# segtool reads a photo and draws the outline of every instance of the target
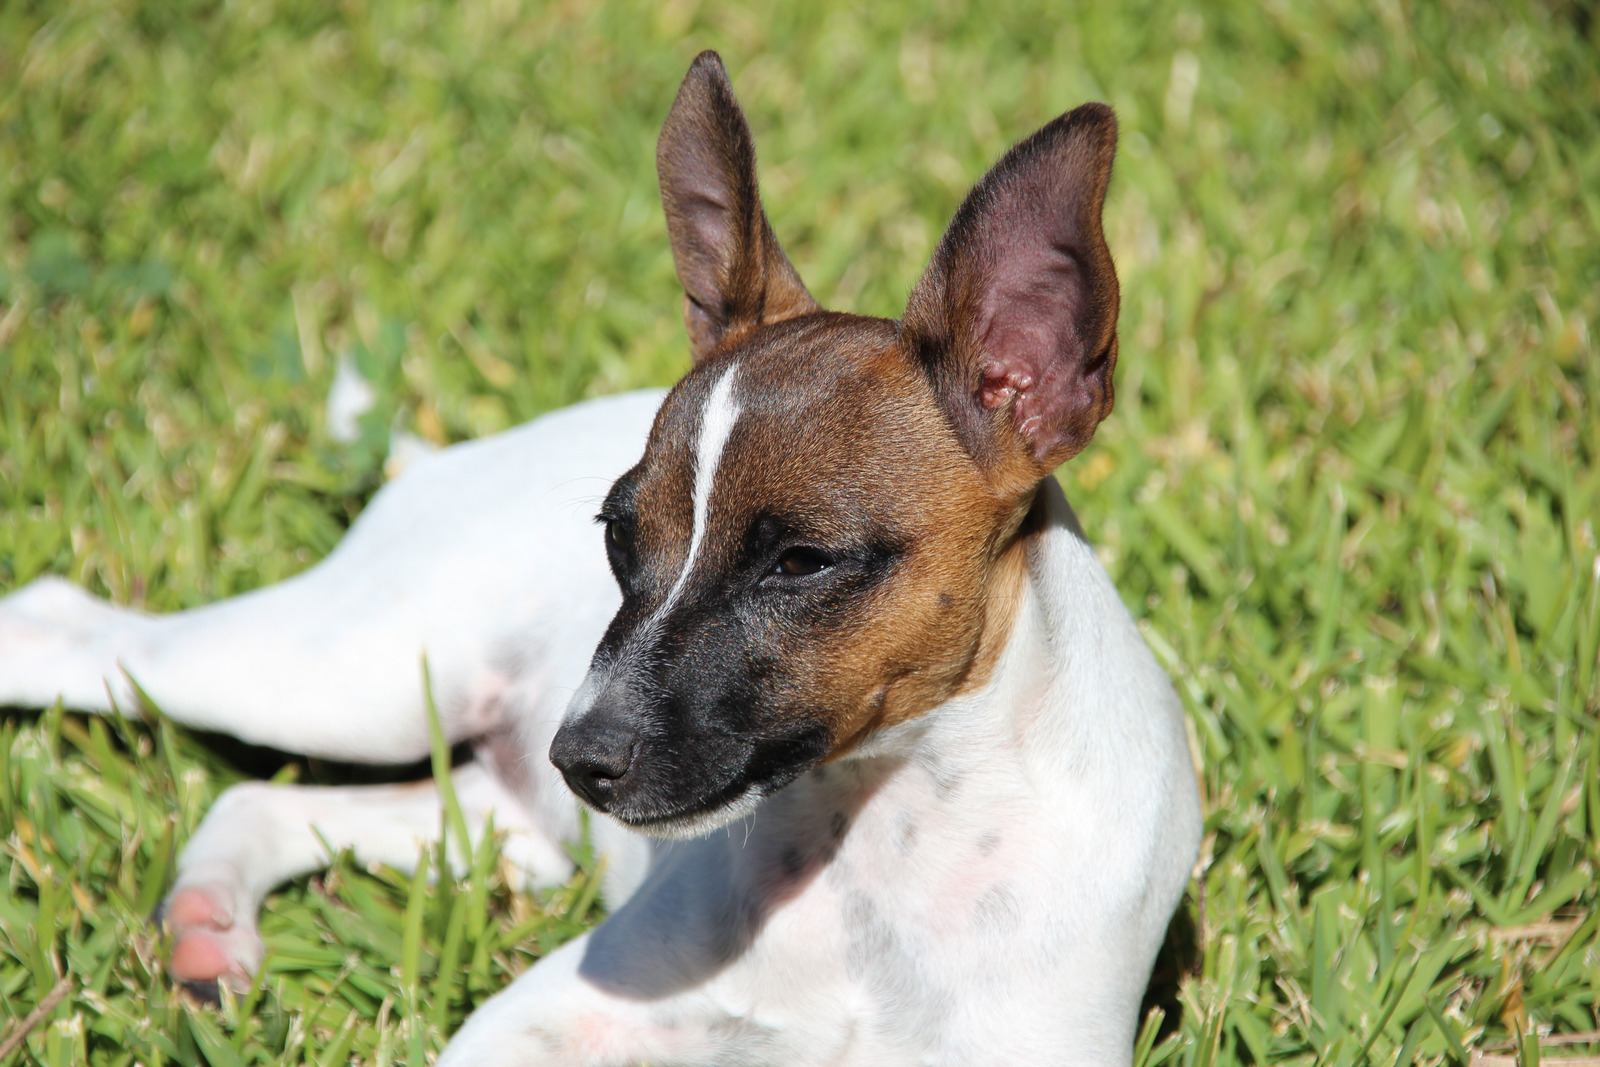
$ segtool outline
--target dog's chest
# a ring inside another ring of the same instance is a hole
[[[1046,839],[1049,816],[1038,797],[1031,796],[991,768],[964,767],[954,762],[936,762],[904,771],[866,800],[837,859],[827,870],[826,885],[851,902],[845,912],[860,912],[863,898],[885,897],[875,911],[886,912],[888,920],[928,930],[931,936],[953,939],[1006,937],[1042,908],[1037,907],[1059,857]]]
[[[822,783],[799,783],[810,794],[794,806],[811,820],[750,841],[743,849],[753,861],[749,903],[765,927],[753,946],[754,982],[745,986],[756,1014],[789,1003],[815,1005],[858,1022],[850,1044],[871,1064],[873,1051],[924,1052],[946,1062],[953,1052],[993,1040],[991,1029],[1000,1017],[1023,1029],[1053,1017],[1051,963],[1070,928],[1071,907],[1060,900],[1065,869],[1075,863],[1070,837],[1038,798],[996,767],[963,766],[957,760],[909,766],[860,792],[845,787],[830,795],[827,776],[848,777],[846,768],[828,769]],[[797,988],[797,974],[806,975],[805,988]]]

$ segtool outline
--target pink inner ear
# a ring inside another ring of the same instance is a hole
[[[1080,430],[1083,416],[1099,409],[1104,393],[1103,362],[1089,362],[1076,326],[1082,314],[1083,275],[1074,257],[1061,248],[1042,242],[1012,247],[991,266],[979,311],[978,334],[985,357],[980,392],[981,404],[990,410],[1013,402],[1014,426],[1040,460],[1070,442]]]
[[[706,312],[717,317],[723,313],[721,298],[728,281],[726,271],[737,254],[737,230],[745,221],[735,216],[742,209],[725,173],[717,168],[724,165],[704,146],[692,142],[679,148],[676,180],[662,191],[681,224],[676,251],[680,278],[689,296]]]
[[[1008,152],[974,188],[954,217],[929,267],[908,302],[905,320],[923,363],[931,368],[955,427],[974,456],[999,457],[1023,449],[1043,472],[1082,450],[1111,406],[1118,288],[1099,220],[1115,146],[1115,118],[1105,105],[1085,104],[1051,122]],[[973,418],[1000,410],[1010,417]]]

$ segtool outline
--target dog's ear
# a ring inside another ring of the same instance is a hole
[[[694,61],[678,93],[657,143],[657,169],[677,272],[686,293],[684,316],[697,363],[713,352],[725,338],[751,327],[794,317],[819,309],[773,235],[759,198],[754,151],[750,132],[718,54],[705,50]]]
[[[910,298],[903,323],[906,337],[929,375],[962,442],[994,479],[1020,489],[1030,487],[1084,447],[1112,406],[1119,289],[1100,221],[1116,143],[1116,120],[1105,104],[1086,104],[1061,116],[1009,151],[967,195]]]

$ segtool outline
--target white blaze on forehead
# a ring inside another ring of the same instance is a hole
[[[709,514],[709,501],[723,450],[741,411],[732,393],[738,364],[733,364],[724,371],[713,387],[699,414],[698,434],[692,452],[694,475],[692,505],[693,524],[687,553],[681,570],[663,603],[639,629],[628,644],[633,647],[649,647],[659,633],[660,624],[674,606],[693,569],[704,536]],[[617,658],[601,664],[598,659],[569,703],[566,718],[567,723],[581,720],[588,712],[615,671],[633,669],[638,665],[625,646]]]
[[[738,365],[734,364],[725,371],[717,381],[701,412],[698,437],[694,455],[693,524],[689,546],[683,567],[657,616],[662,615],[672,607],[691,572],[704,537],[709,511],[709,500],[723,449],[742,410],[733,396],[733,385]]]

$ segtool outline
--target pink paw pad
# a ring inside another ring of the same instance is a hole
[[[175,891],[163,906],[164,924],[174,940],[168,969],[175,979],[193,988],[202,989],[213,998],[216,983],[224,983],[237,991],[248,989],[251,975],[259,965],[262,955],[261,941],[249,924],[239,926],[223,894],[211,888],[191,886]]]
[[[219,929],[226,929],[232,926],[233,920],[230,910],[210,894],[198,888],[186,888],[177,891],[167,900],[166,913],[168,922],[173,926],[179,928],[190,926],[209,926]]]
[[[175,977],[186,982],[216,981],[226,975],[233,966],[223,948],[202,932],[195,932],[183,937],[175,943],[170,962],[170,969]]]

